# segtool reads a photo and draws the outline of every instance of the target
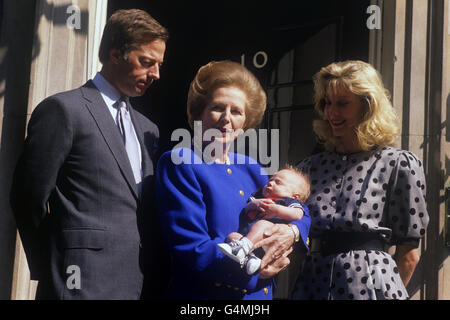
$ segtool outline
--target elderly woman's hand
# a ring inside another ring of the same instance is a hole
[[[264,233],[265,238],[254,245],[253,249],[261,247],[267,247],[266,253],[262,259],[260,268],[261,268],[260,276],[264,278],[273,276],[285,268],[290,262],[287,257],[292,251],[292,246],[295,239],[295,235],[290,227],[285,224],[274,224],[272,228]]]
[[[290,264],[290,260],[287,256],[292,252],[292,248],[289,249],[289,250],[285,252],[282,256],[268,264],[263,268],[262,268],[260,272],[259,277],[263,279],[271,278],[278,274],[279,272],[283,270]]]

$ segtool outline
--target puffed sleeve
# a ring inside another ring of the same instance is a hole
[[[194,170],[195,165],[182,163],[178,165],[174,164],[171,160],[170,152],[163,154],[158,163],[156,177],[156,189],[158,211],[161,217],[162,227],[175,261],[182,262],[186,268],[201,274],[205,277],[215,281],[223,281],[239,287],[245,287],[250,291],[257,288],[258,276],[243,276],[243,272],[235,262],[225,257],[218,249],[217,244],[223,242],[223,238],[212,238],[208,232],[206,207],[204,202],[201,187]],[[237,270],[236,275],[230,270]]]
[[[383,186],[390,189],[387,195],[388,207],[387,226],[392,229],[391,245],[410,245],[418,247],[420,239],[424,236],[428,224],[429,218],[427,211],[425,198],[426,192],[426,182],[421,161],[413,154],[406,151],[401,152],[397,161],[391,160],[390,165],[395,165],[388,186]]]

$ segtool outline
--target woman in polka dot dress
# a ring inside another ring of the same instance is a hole
[[[311,216],[310,251],[303,265],[293,293],[293,299],[408,299],[408,294],[405,288],[410,279],[419,260],[418,251],[419,241],[424,235],[429,220],[425,200],[425,179],[421,161],[412,153],[392,147],[399,131],[395,114],[387,91],[378,72],[369,64],[359,61],[347,61],[330,64],[314,76],[315,92],[315,107],[322,119],[314,122],[314,130],[326,151],[305,159],[298,164],[298,168],[309,175],[311,182],[311,194],[307,201]],[[396,245],[394,257],[386,252],[387,247]]]

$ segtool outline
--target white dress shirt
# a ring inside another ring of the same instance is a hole
[[[94,84],[100,92],[100,93],[108,108],[116,125],[118,126],[117,119],[118,108],[114,106],[121,97],[120,93],[116,89],[98,72],[92,80]],[[142,155],[140,147],[139,150],[138,148],[141,170],[142,175]],[[135,138],[139,146],[139,141],[137,137],[136,132],[133,125],[133,130]]]

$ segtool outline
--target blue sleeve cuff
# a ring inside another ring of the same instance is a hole
[[[302,204],[303,209],[304,213],[303,217],[299,220],[293,221],[289,223],[297,226],[298,229],[300,233],[300,237],[304,246],[307,251],[309,250],[309,241],[308,237],[311,223],[311,220],[308,207],[306,205]]]

